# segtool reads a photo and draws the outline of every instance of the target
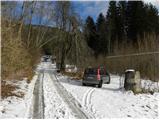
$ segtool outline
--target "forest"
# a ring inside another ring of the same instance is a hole
[[[143,78],[148,78],[154,81],[158,81],[159,67],[158,53],[159,49],[159,12],[157,8],[150,3],[145,3],[142,1],[108,1],[109,6],[108,9],[106,4],[106,14],[100,13],[95,22],[91,16],[88,16],[85,21],[75,12],[71,1],[3,1],[1,4],[1,54],[2,58],[1,62],[2,68],[2,79],[17,79],[25,76],[31,79],[34,73],[35,66],[40,61],[40,57],[45,54],[48,54],[56,56],[56,62],[60,64],[61,70],[64,71],[66,64],[76,65],[81,72],[85,67],[92,66],[98,66],[102,65],[107,67],[110,72],[111,73],[121,74],[128,68],[139,70]],[[135,54],[139,54],[135,56],[127,56],[108,58],[111,56]],[[142,53],[152,53],[150,54],[138,55]]]
[[[159,41],[159,14],[157,8],[151,4],[146,4],[141,1],[120,1],[118,2],[114,1],[110,1],[108,11],[105,17],[101,12],[99,15],[96,22],[94,22],[93,18],[89,16],[86,20],[84,30],[85,41],[87,41],[88,46],[94,51],[94,55],[96,59],[101,59],[101,64],[107,65],[112,72],[121,73],[128,68],[133,68],[140,71],[144,76],[150,76],[151,79],[155,79],[158,78],[158,54],[146,55],[140,56],[116,57],[111,59],[107,59],[106,56],[119,55],[123,55],[137,53],[150,52],[154,52],[160,50],[158,45]]]

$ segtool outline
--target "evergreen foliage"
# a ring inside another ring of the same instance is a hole
[[[115,45],[118,49],[122,44],[126,45],[131,43],[132,44],[136,47],[138,46],[138,40],[139,38],[144,39],[146,34],[155,34],[157,37],[159,34],[159,17],[157,8],[151,4],[146,4],[142,1],[118,1],[120,2],[113,1],[109,1],[109,6],[106,17],[101,13],[99,15],[95,24],[92,17],[88,16],[86,20],[84,34],[85,34],[85,38],[88,44],[88,46],[94,50],[95,56],[102,55],[109,55],[114,53]]]

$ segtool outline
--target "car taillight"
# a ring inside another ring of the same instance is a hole
[[[98,69],[97,72],[97,80],[100,80],[100,69]]]

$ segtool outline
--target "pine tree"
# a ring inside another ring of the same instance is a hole
[[[137,44],[137,37],[141,37],[141,39],[143,39],[145,34],[147,33],[147,34],[152,32],[157,34],[158,36],[158,29],[159,24],[158,21],[159,16],[158,15],[158,11],[156,7],[155,7],[151,4],[144,4],[144,2],[142,1],[128,1],[126,12],[127,28],[127,35],[129,40],[133,40],[131,41],[135,44]]]
[[[108,53],[114,52],[113,51],[113,47],[117,39],[117,32],[116,23],[118,14],[117,16],[117,10],[116,1],[110,1],[109,3],[109,7],[107,13],[106,20],[107,18],[108,33]]]
[[[127,32],[126,27],[127,29],[126,22],[126,12],[127,2],[125,1],[119,1],[118,3],[117,12],[118,16],[117,21],[118,37],[118,43],[123,43],[121,42],[126,43],[127,36]]]
[[[157,8],[155,7],[151,4],[146,4],[145,5],[143,1],[127,1],[129,2],[123,1],[119,1],[117,4],[116,1],[110,1],[109,3],[109,7],[107,13],[106,18],[104,17],[102,13],[100,13],[98,17],[95,25],[93,18],[89,16],[86,20],[85,28],[84,32],[86,40],[88,44],[88,46],[94,50],[95,55],[103,54],[104,55],[108,54],[108,55],[113,53],[115,48],[119,49],[122,45],[125,46],[130,43],[135,44],[133,45],[137,46],[139,37],[142,41],[144,39],[145,35],[148,35],[152,33],[158,35],[159,33],[159,23],[158,19],[159,17]]]
[[[105,18],[103,14],[101,13],[100,13],[97,19],[96,27],[97,27],[98,41],[97,45],[98,49],[98,52],[97,50],[98,54],[103,54],[104,56],[107,52],[107,46],[108,48],[107,43],[107,27]]]
[[[137,38],[139,35],[142,36],[144,32],[146,24],[145,16],[145,12],[144,3],[141,1],[128,1],[127,8],[126,13],[127,11],[127,25],[128,29],[127,31],[128,37],[131,41],[132,40],[133,43],[136,43],[137,42]]]
[[[146,18],[147,17],[146,21],[147,19],[147,27],[146,25],[148,32],[155,32],[157,36],[159,33],[159,20],[158,9],[154,6],[151,4],[145,6],[148,6],[146,8],[147,14]]]
[[[85,38],[89,47],[93,49],[92,50],[96,53],[94,54],[98,53],[96,52],[97,50],[97,39],[96,26],[92,17],[88,16],[86,20],[84,31]]]

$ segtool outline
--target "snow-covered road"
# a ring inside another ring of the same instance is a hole
[[[130,91],[126,92],[125,90],[120,88],[119,77],[119,76],[112,75],[111,78],[111,84],[104,84],[102,88],[98,88],[91,86],[82,86],[81,81],[82,80],[72,80],[69,78],[60,74],[57,74],[55,68],[55,64],[52,64],[48,62],[49,63],[43,63],[46,71],[45,75],[46,74],[47,75],[43,80],[50,84],[44,90],[48,88],[49,89],[51,88],[56,90],[49,91],[51,92],[45,100],[45,101],[49,100],[49,96],[55,96],[52,91],[56,91],[57,95],[59,99],[64,102],[64,109],[70,109],[65,111],[69,111],[68,116],[68,117],[63,116],[62,118],[77,117],[75,118],[85,118],[81,116],[76,117],[77,111],[76,113],[77,108],[78,109],[87,116],[85,117],[87,118],[140,118],[158,118],[158,103],[159,93],[154,93],[153,95],[149,94],[141,94],[135,95]],[[78,104],[76,110],[70,104],[71,103],[73,103],[72,99],[75,99],[76,103],[74,104]],[[68,97],[67,100],[65,99],[65,95],[69,96]],[[61,91],[60,92],[56,89],[61,89]],[[45,104],[50,106],[50,103]],[[50,79],[49,77],[46,77],[50,75]],[[51,81],[54,83],[49,83]],[[53,116],[49,118],[54,118]],[[45,82],[44,82],[44,86],[45,86]],[[69,100],[68,98],[70,98],[70,102]],[[52,114],[54,113],[52,110]],[[48,111],[47,113],[51,112]]]
[[[45,76],[43,90],[44,88],[44,103],[45,105],[44,118],[52,118],[56,119],[63,118],[67,119],[70,118],[74,118],[74,117],[71,111],[68,106],[64,101],[63,99],[58,92],[54,83],[53,84],[53,80],[50,77],[49,73],[45,73],[44,76]]]
[[[70,109],[66,103],[60,95],[61,94],[59,94],[54,82],[55,82],[55,78],[51,78],[50,75],[51,74],[54,72],[55,68],[55,67],[50,65],[52,64],[48,62],[49,63],[42,62],[38,67],[39,76],[40,76],[37,80],[36,84],[37,83],[39,83],[39,85],[37,87],[35,84],[35,90],[39,90],[38,94],[34,94],[35,98],[38,98],[33,100],[34,103],[33,118],[51,118],[55,119],[64,118],[74,118],[74,114],[73,116],[72,113]],[[42,91],[43,92],[39,92],[42,90],[39,88],[43,88]],[[35,111],[35,108],[39,108],[38,110],[36,109]],[[37,82],[39,81],[41,81],[42,82]],[[44,105],[42,104],[43,102],[44,104]]]
[[[35,85],[35,90],[37,94],[34,94],[34,98],[38,98],[36,99],[34,99],[34,105],[33,118],[55,118],[53,119],[62,118],[92,118],[92,116],[86,115],[83,110],[81,106],[75,99],[61,84],[56,77],[56,72],[55,65],[52,64],[48,62],[44,62],[40,64],[39,71],[39,76],[43,76],[38,78],[36,83],[40,84],[39,85]],[[43,86],[43,92],[40,92],[41,90],[41,86]],[[44,103],[44,106],[41,104]],[[38,89],[39,91],[38,93],[37,91]],[[42,79],[42,82],[38,82],[41,81]],[[44,115],[44,116],[42,115],[43,113]],[[36,109],[39,108],[38,110]],[[44,108],[44,113],[43,111]],[[43,98],[45,99],[42,99]],[[40,107],[41,106],[43,107]]]
[[[155,92],[153,95],[149,94],[139,94],[135,95],[130,91],[126,91],[120,87],[119,81],[120,77],[119,76],[111,75],[111,84],[104,84],[101,89],[96,87],[90,86],[82,86],[82,80],[71,80],[69,77],[56,73],[56,65],[49,62],[43,62],[38,65],[37,72],[37,79],[32,82],[28,90],[28,92],[25,96],[24,103],[27,103],[25,107],[18,114],[14,115],[14,108],[11,112],[6,111],[0,118],[12,118],[16,117],[33,118],[48,118],[57,119],[62,118],[66,119],[79,118],[158,118],[158,109],[159,93]],[[16,107],[16,104],[11,105]],[[5,108],[10,107],[6,105]],[[5,100],[1,102],[5,103]],[[152,84],[155,85],[157,84]],[[27,111],[25,112],[22,111]]]

